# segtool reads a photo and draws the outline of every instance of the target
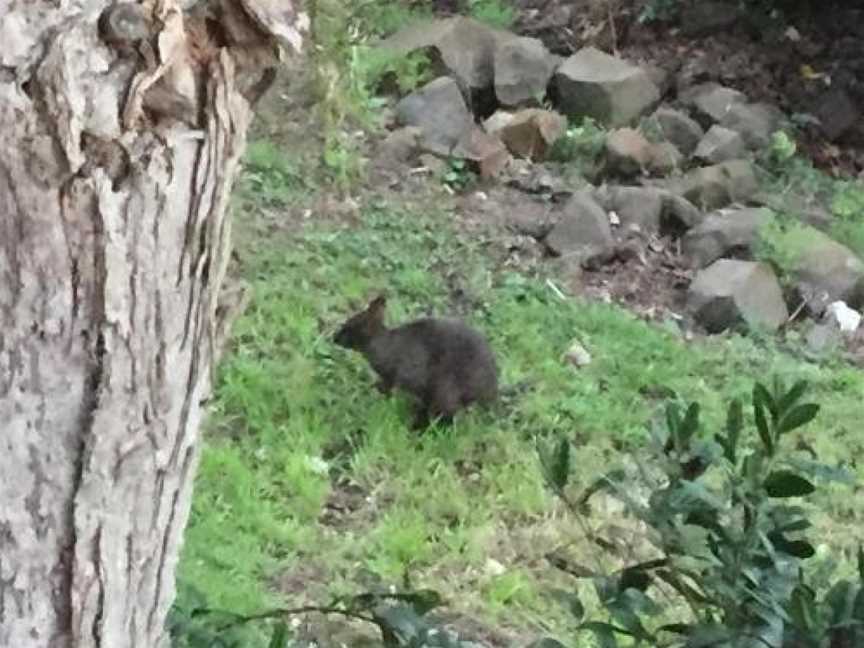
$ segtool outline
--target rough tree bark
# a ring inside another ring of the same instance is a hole
[[[280,52],[297,50],[306,21],[289,0],[158,0],[113,4],[106,0],[0,0],[0,648],[152,647],[166,644],[164,621],[174,594],[174,570],[188,513],[196,463],[201,405],[210,391],[210,371],[238,293],[221,290],[229,251],[230,224],[224,212],[254,103],[272,81]]]

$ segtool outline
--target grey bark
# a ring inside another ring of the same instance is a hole
[[[190,3],[177,0],[144,0],[119,7],[128,15],[105,13],[107,0],[0,0],[0,648],[148,648],[166,644],[164,621],[174,595],[174,571],[189,510],[203,404],[210,390],[210,372],[235,304],[221,292],[229,250],[230,225],[224,214],[254,103],[271,79],[281,45],[297,49],[305,17],[293,11],[291,1],[235,0]]]

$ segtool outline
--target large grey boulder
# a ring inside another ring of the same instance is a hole
[[[806,236],[800,237],[797,243],[791,270],[800,291],[808,300],[812,308],[818,311],[831,302],[844,301],[852,308],[857,309],[864,307],[864,262],[847,247],[814,228],[806,228]]]
[[[704,133],[702,127],[685,112],[662,106],[652,114],[652,119],[665,139],[675,145],[684,155],[690,155],[696,148]]]
[[[457,144],[453,149],[452,155],[472,162],[477,171],[482,178],[489,178],[497,176],[506,168],[511,156],[505,145],[497,136],[486,133],[478,126],[474,125],[462,136]]]
[[[770,143],[772,134],[779,128],[783,115],[776,107],[765,103],[732,103],[719,123],[724,127],[740,134],[747,146],[753,149],[759,149],[767,147]]]
[[[647,167],[651,153],[651,143],[637,130],[630,128],[619,128],[611,131],[607,134],[605,142],[605,159],[606,171],[613,175],[624,178],[631,178],[637,176]]]
[[[750,255],[753,245],[758,241],[760,230],[772,221],[773,215],[769,210],[761,208],[747,208],[720,210],[709,214],[702,223],[688,231],[682,239],[682,250],[695,267],[702,268],[731,252],[744,252]]]
[[[706,127],[716,123],[721,123],[733,105],[747,102],[746,95],[738,91],[713,82],[709,82],[690,87],[681,93],[679,97],[680,101],[694,112],[700,122]]]
[[[494,29],[472,18],[457,16],[448,18],[417,23],[399,31],[379,43],[378,47],[394,54],[408,54],[415,51],[433,48],[448,74],[458,81],[465,90],[478,92],[492,87],[494,76],[494,56],[498,45],[518,38],[510,33]]]
[[[745,154],[747,147],[743,137],[736,131],[717,125],[713,125],[701,140],[693,153],[693,157],[697,160],[711,164],[721,163],[728,160],[740,158]]]
[[[549,52],[540,40],[534,38],[520,37],[500,44],[495,48],[493,59],[494,63],[494,86],[496,98],[501,105],[507,107],[517,107],[538,105],[546,93],[547,87],[554,71],[560,59]]]
[[[613,212],[618,216],[622,229],[626,230],[635,228],[648,234],[657,234],[664,230],[681,231],[690,229],[703,221],[703,215],[699,210],[685,199],[661,187],[652,187],[604,185],[595,189],[593,193],[596,200],[609,212]]]
[[[487,131],[496,135],[502,140],[512,154],[525,159],[542,160],[557,140],[566,133],[567,122],[565,117],[556,112],[535,108],[527,108],[512,114],[498,111],[483,123]]]
[[[439,77],[399,101],[396,107],[396,116],[398,121],[405,126],[415,126],[421,130],[420,144],[423,149],[441,155],[449,155],[456,146],[472,128],[473,120],[462,95],[455,81],[448,77]]]
[[[635,228],[645,233],[654,234],[660,231],[661,221],[664,205],[664,190],[651,187],[611,186],[605,186],[595,189],[594,195],[606,210],[617,214],[622,229],[627,230]]]
[[[687,301],[688,308],[698,322],[710,333],[716,333],[745,324],[752,328],[762,328],[775,332],[788,318],[788,312],[777,277],[769,265],[757,262],[725,259],[721,259],[697,274],[689,289]]]
[[[599,205],[588,191],[580,191],[575,193],[562,208],[559,219],[544,239],[544,244],[551,253],[557,256],[575,257],[580,263],[590,263],[603,262],[613,256],[615,244],[612,235],[608,217],[604,209]]]
[[[682,177],[671,179],[665,183],[669,190],[685,198],[690,202],[706,211],[719,209],[735,202],[745,203],[758,192],[759,188],[753,165],[749,161],[741,159],[728,161],[715,165],[693,169]]]
[[[585,47],[565,60],[555,72],[554,81],[557,91],[560,109],[570,116],[579,117],[590,117],[607,127],[615,128],[628,125],[655,106],[660,98],[659,90],[644,70],[626,61],[609,55],[593,47]]]

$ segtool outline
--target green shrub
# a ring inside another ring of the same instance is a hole
[[[790,448],[790,432],[803,428],[816,417],[820,406],[803,400],[808,385],[801,381],[789,389],[776,379],[771,390],[757,383],[752,394],[752,425],[748,425],[741,402],[735,399],[729,406],[725,427],[709,436],[700,433],[700,408],[695,402],[682,409],[676,402],[668,406],[664,423],[654,428],[648,462],[625,481],[621,469],[605,475],[576,500],[566,492],[573,463],[569,441],[539,449],[546,483],[575,512],[585,507],[596,493],[603,492],[623,503],[625,510],[645,528],[644,538],[652,547],[649,555],[610,574],[582,567],[567,569],[591,581],[609,620],[583,620],[585,608],[578,593],[570,596],[570,608],[578,620],[578,633],[591,632],[603,648],[622,645],[734,648],[839,648],[864,645],[864,552],[859,551],[858,572],[854,580],[841,580],[820,592],[804,570],[815,551],[806,532],[811,527],[810,510],[799,501],[816,490],[815,481],[846,480],[845,474]],[[594,538],[601,547],[615,547],[614,539]],[[548,638],[545,646],[562,645]]]

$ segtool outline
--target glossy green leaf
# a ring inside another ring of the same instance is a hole
[[[601,648],[617,648],[619,646],[615,632],[614,626],[607,623],[599,622],[588,622],[579,627],[592,632],[598,643]]]
[[[754,392],[754,415],[758,433],[763,444],[764,449],[769,456],[774,455],[774,442],[772,434],[766,415],[766,407],[764,403],[755,397]]]
[[[864,545],[859,545],[857,557],[857,564],[860,584],[864,587]]]
[[[778,400],[777,404],[778,410],[781,415],[797,403],[807,390],[809,386],[808,382],[805,380],[801,380],[794,385]]]
[[[699,404],[694,402],[690,404],[680,425],[679,434],[682,443],[680,450],[689,447],[690,441],[699,429],[699,423],[700,409]]]
[[[814,628],[817,612],[815,600],[813,595],[809,588],[798,586],[793,591],[790,598],[789,611],[790,616],[798,628],[806,632],[810,631]]]
[[[818,414],[820,407],[818,404],[807,404],[799,405],[784,413],[777,426],[778,434],[784,434],[801,427],[813,420]]]
[[[770,474],[764,482],[764,486],[769,496],[776,498],[799,497],[808,495],[815,491],[815,487],[811,482],[794,472],[786,470],[779,470]]]
[[[561,492],[566,486],[569,480],[570,466],[570,444],[567,439],[561,438],[554,449],[542,448],[539,452],[544,475],[550,487],[557,492]]]
[[[760,383],[758,383],[754,386],[753,395],[754,404],[759,403],[770,413],[772,420],[776,421],[778,414],[777,406],[774,399],[765,387]]]
[[[727,414],[726,425],[726,433],[725,437],[717,436],[717,440],[723,450],[724,456],[728,461],[734,465],[737,461],[737,448],[743,426],[743,407],[740,399],[734,399],[730,404]]]

